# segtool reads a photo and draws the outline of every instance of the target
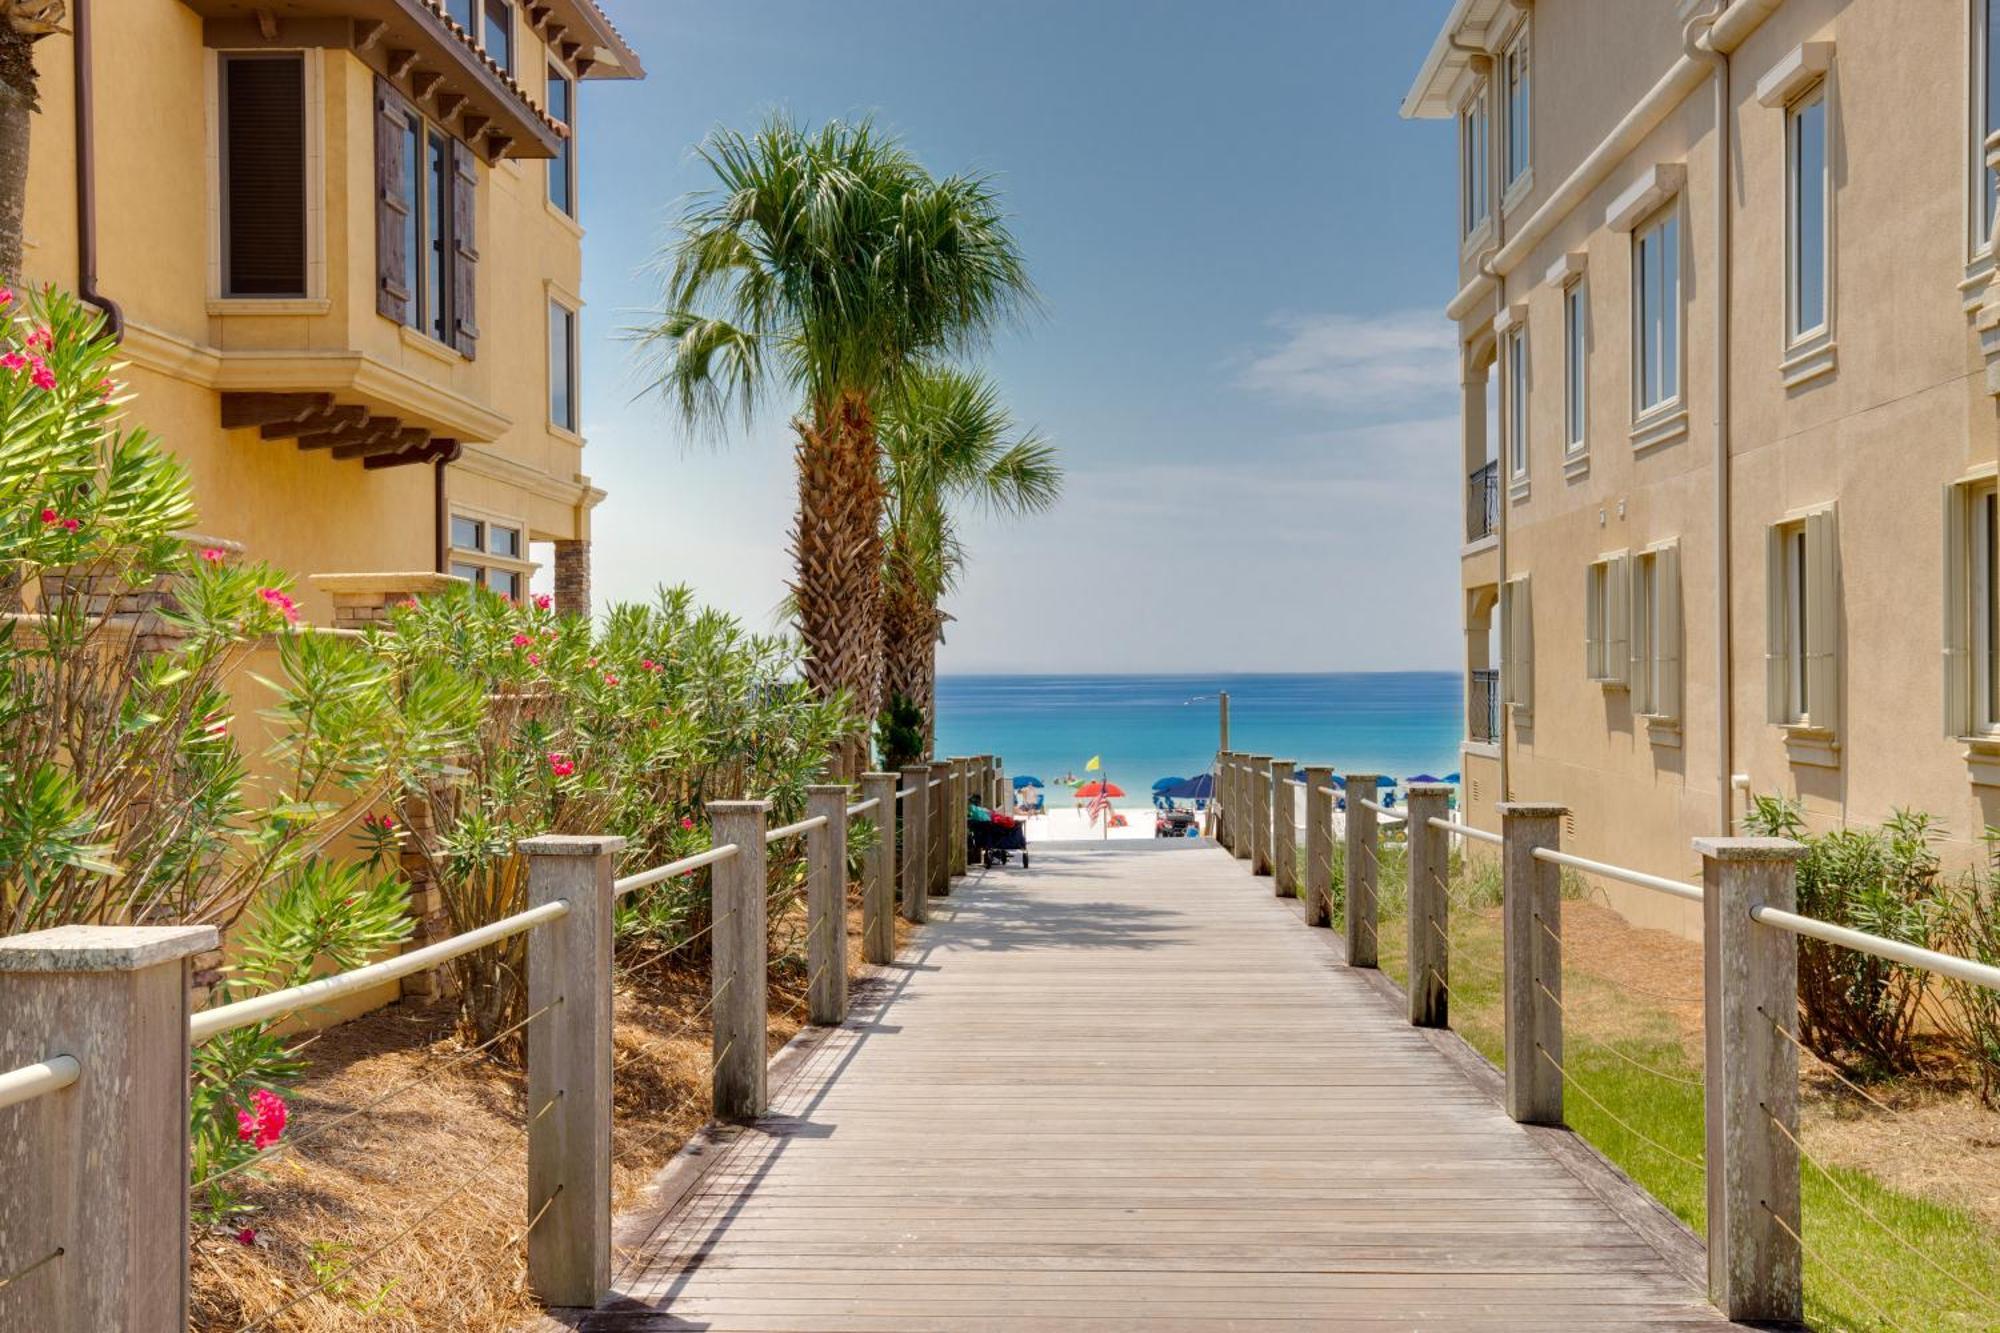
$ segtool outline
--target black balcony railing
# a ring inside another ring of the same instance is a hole
[[[1499,483],[1498,464],[1497,460],[1488,462],[1469,475],[1466,514],[1468,542],[1478,541],[1493,534],[1497,529],[1499,514]]]
[[[1468,705],[1468,728],[1471,740],[1483,742],[1497,741],[1501,734],[1501,703],[1500,672],[1495,669],[1474,669],[1469,674]]]

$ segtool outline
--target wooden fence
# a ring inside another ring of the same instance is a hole
[[[527,942],[527,1076],[527,1265],[532,1290],[552,1307],[594,1307],[610,1288],[611,1208],[613,909],[622,895],[706,868],[711,874],[711,1111],[716,1120],[749,1121],[767,1110],[767,845],[796,836],[806,838],[807,1022],[838,1025],[847,1010],[847,841],[852,820],[867,820],[878,832],[861,880],[863,958],[874,965],[892,961],[898,878],[903,916],[916,923],[928,918],[928,900],[968,868],[963,814],[972,795],[993,806],[1008,792],[1000,758],[984,754],[862,776],[857,802],[847,785],[811,786],[804,820],[771,829],[767,800],[712,801],[709,849],[620,879],[613,871],[625,841],[617,836],[544,835],[518,844],[527,865],[527,908],[504,919],[382,962],[190,1014],[188,960],[219,945],[213,926],[64,927],[0,940],[0,1279],[0,1328],[183,1333],[187,1323],[189,1236],[189,1066],[193,1047],[223,1032],[285,1017],[524,934]],[[279,1306],[244,1327],[257,1327],[290,1306]]]
[[[1701,903],[1704,923],[1705,1151],[1709,1298],[1730,1319],[1790,1323],[1803,1319],[1798,1067],[1796,938],[1802,936],[2000,991],[2000,968],[1856,931],[1796,913],[1795,873],[1804,846],[1781,838],[1696,838],[1704,872],[1698,885],[1581,857],[1561,850],[1565,806],[1533,802],[1502,803],[1499,834],[1450,819],[1448,784],[1412,784],[1402,811],[1378,804],[1376,774],[1344,774],[1344,922],[1349,966],[1375,967],[1380,830],[1384,821],[1402,825],[1407,838],[1407,937],[1409,1021],[1416,1026],[1447,1027],[1450,1001],[1449,839],[1485,846],[1502,863],[1502,1014],[1506,1112],[1519,1123],[1564,1125],[1565,1074],[1561,876],[1566,869]],[[1343,798],[1328,767],[1297,769],[1292,760],[1224,751],[1217,757],[1218,840],[1259,875],[1272,875],[1276,894],[1302,896],[1308,925],[1330,924],[1334,801]],[[1272,848],[1293,839],[1294,789],[1306,794],[1305,874],[1293,855]]]

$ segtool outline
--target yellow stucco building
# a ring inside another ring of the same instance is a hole
[[[132,415],[160,435],[192,470],[202,529],[301,577],[300,607],[323,624],[411,584],[410,573],[455,573],[519,597],[539,559],[554,562],[557,597],[568,608],[588,608],[590,510],[603,496],[588,480],[579,430],[577,348],[582,231],[576,220],[579,82],[640,77],[639,60],[593,0],[69,0],[71,30],[38,44],[43,104],[33,129],[23,278],[71,287],[112,313],[137,399]]]
[[[1463,605],[1467,669],[1466,803],[1474,821],[1493,828],[1500,799],[1558,800],[1574,812],[1565,841],[1580,853],[1682,878],[1697,872],[1690,837],[1738,830],[1752,791],[1800,799],[1815,824],[1878,823],[1899,806],[1931,811],[1966,858],[2000,813],[2000,531],[1993,486],[2000,449],[2000,289],[1994,285],[1994,188],[1987,137],[2000,127],[2000,4],[1979,0],[1457,0],[1405,100],[1404,115],[1452,119],[1458,126],[1457,321],[1463,367]],[[1658,895],[1627,893],[1617,903],[1632,916],[1688,930],[1698,919]]]

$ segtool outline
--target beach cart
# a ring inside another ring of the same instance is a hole
[[[976,821],[968,819],[967,826],[971,853],[986,867],[1008,864],[1010,853],[1019,852],[1023,869],[1030,864],[1024,823],[1003,824],[997,821]]]

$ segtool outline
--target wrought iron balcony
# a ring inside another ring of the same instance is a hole
[[[1466,512],[1467,542],[1478,541],[1496,532],[1499,515],[1499,476],[1497,460],[1492,460],[1474,471],[1469,475]]]
[[[1501,738],[1501,701],[1500,672],[1496,669],[1476,669],[1469,672],[1468,705],[1468,730],[1470,739],[1479,742],[1495,742]]]

